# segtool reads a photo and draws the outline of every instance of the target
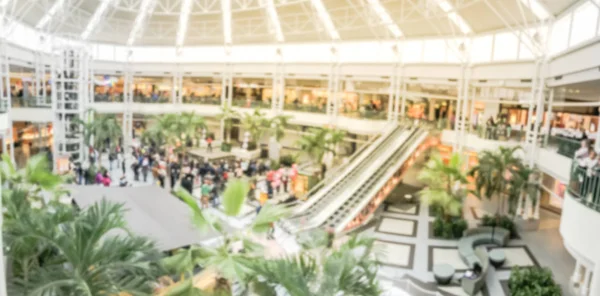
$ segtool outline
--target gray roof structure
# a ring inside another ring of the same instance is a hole
[[[83,209],[103,199],[111,202],[122,203],[126,209],[125,218],[131,231],[136,234],[148,237],[154,240],[161,251],[167,251],[217,238],[219,234],[215,232],[202,232],[193,226],[191,219],[191,211],[185,203],[172,195],[166,190],[156,186],[124,187],[78,186],[73,186],[69,188],[76,204]]]

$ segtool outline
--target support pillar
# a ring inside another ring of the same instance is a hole
[[[570,282],[572,286],[581,282],[581,272],[582,264],[577,259],[576,264],[576,265],[573,273],[570,279]]]
[[[402,77],[401,82],[402,86],[401,95],[400,117],[404,119],[406,116],[406,99],[407,87],[407,83],[404,78],[404,69],[402,69]]]
[[[275,115],[281,114],[283,111],[285,95],[285,75],[283,59],[281,48],[278,48],[276,52],[277,58],[277,62],[275,66],[272,84],[272,99],[271,106],[272,110]]]
[[[550,134],[550,130],[551,130],[550,126],[552,118],[553,118],[553,114],[552,110],[554,97],[554,88],[551,88],[550,91],[547,107],[547,113],[546,120],[544,124],[545,136],[544,134],[543,146],[546,147],[547,145]],[[600,144],[597,140],[595,145],[600,145]]]
[[[579,292],[580,292],[580,295],[582,296],[595,295],[590,293],[590,285],[592,278],[592,272],[591,270],[586,268],[586,273],[585,271],[584,279]]]
[[[84,119],[84,113],[90,97],[89,90],[90,76],[89,65],[91,60],[91,56],[85,46],[78,45],[67,42],[56,44],[53,48],[53,52],[57,58],[52,71],[53,93],[52,108],[54,116],[53,124],[54,136],[54,160],[58,157],[67,155],[71,158],[73,162],[81,162],[83,157],[83,137],[78,131],[78,125],[74,123],[75,119]]]
[[[125,150],[132,145],[133,121],[133,114],[132,110],[134,85],[133,72],[131,68],[131,64],[128,62],[125,67],[124,76],[124,96],[123,94],[124,101],[123,124],[123,144]]]
[[[7,43],[5,37],[5,31],[0,30],[0,114],[1,114],[4,122],[0,123],[3,128],[0,132],[3,136],[3,150],[6,154],[7,144],[6,139],[9,139],[9,156],[13,163],[15,162],[14,153],[14,147],[12,123],[10,81],[10,74],[7,50]],[[3,11],[0,11],[0,22],[4,22],[4,16]]]
[[[174,104],[180,104],[182,103],[183,91],[183,74],[180,69],[177,69],[173,74],[172,92],[171,96],[173,105]]]
[[[233,77],[233,67],[231,61],[231,45],[226,44],[225,47],[226,60],[224,70],[222,74],[222,78],[221,85],[222,89],[221,96],[221,107],[225,109],[232,107]],[[220,134],[222,137],[222,142],[227,141],[228,139],[228,135],[225,135],[225,123],[223,119],[220,122]]]
[[[592,276],[589,281],[589,286],[588,295],[600,295],[600,264],[597,264],[593,267]],[[592,270],[592,268],[589,269]]]
[[[332,57],[331,55],[332,61],[330,67],[330,72],[328,82],[328,96],[327,100],[326,113],[329,120],[329,124],[334,127],[337,123],[337,118],[339,111],[339,101],[340,79],[340,66],[337,49],[335,46],[332,46],[331,51]]]

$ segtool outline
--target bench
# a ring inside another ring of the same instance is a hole
[[[477,227],[479,228],[468,229],[464,231],[463,236],[458,243],[458,249],[459,255],[468,268],[472,270],[477,265],[481,267],[481,274],[476,278],[463,278],[461,284],[465,292],[470,295],[475,295],[478,291],[482,289],[485,282],[485,276],[489,267],[489,258],[487,252],[484,248],[475,248],[478,246],[488,244],[494,244],[500,246],[504,246],[508,243],[510,236],[510,232],[504,228],[498,227]]]

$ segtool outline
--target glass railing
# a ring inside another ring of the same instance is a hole
[[[383,120],[387,118],[387,112],[382,110],[366,110],[362,111],[344,111],[340,112],[340,115],[345,117],[356,118],[370,119],[379,120]]]
[[[94,102],[122,102],[124,101],[123,96],[123,94],[114,94],[110,95],[104,94],[94,94]]]
[[[272,101],[251,99],[249,100],[244,97],[242,98],[233,98],[232,101],[232,106],[246,108],[251,108],[270,109],[271,107],[271,102]]]
[[[46,96],[43,102],[39,103],[38,98],[34,97],[11,97],[11,106],[14,108],[51,108],[51,98],[50,96]]]
[[[600,168],[597,167],[593,168],[587,168],[580,165],[578,161],[574,159],[572,165],[569,184],[568,185],[568,190],[571,195],[576,198],[582,203],[595,210],[600,211]]]
[[[217,105],[221,105],[221,98],[216,96],[183,96],[182,101],[185,104],[198,104]]]
[[[285,103],[284,106],[284,110],[291,111],[309,112],[316,113],[326,113],[325,105],[320,106],[316,105],[303,104],[297,103],[299,104],[291,103]]]
[[[569,158],[573,158],[575,153],[581,146],[581,141],[576,139],[564,137],[565,136],[549,136],[548,141],[545,146],[550,147],[557,149],[557,153],[561,155],[565,156]]]
[[[140,103],[168,103],[172,102],[171,96],[151,96],[135,95],[133,98],[133,102]]]

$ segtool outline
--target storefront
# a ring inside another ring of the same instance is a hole
[[[206,77],[184,77],[182,83],[182,99],[183,103],[208,104],[219,105],[221,102],[221,97],[222,87],[220,82],[220,78]]]
[[[94,102],[123,102],[124,78],[121,76],[99,75],[94,77]]]
[[[164,103],[171,102],[173,85],[173,79],[170,77],[134,77],[133,102],[152,103]]]
[[[559,214],[562,212],[563,203],[567,184],[563,183],[558,180],[547,174],[543,173],[540,191],[540,207]]]

